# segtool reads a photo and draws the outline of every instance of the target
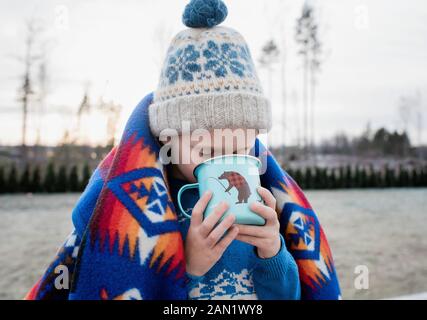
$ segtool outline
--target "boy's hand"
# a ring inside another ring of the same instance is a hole
[[[197,276],[202,276],[220,259],[223,253],[238,233],[238,227],[232,226],[235,220],[235,215],[229,215],[224,219],[215,227],[216,224],[228,208],[228,204],[225,202],[218,204],[212,213],[203,220],[203,214],[207,205],[211,198],[212,194],[209,190],[197,202],[192,211],[191,220],[185,243],[186,267],[186,271],[190,274]],[[228,230],[228,233],[220,240],[221,236]]]
[[[263,226],[258,226],[235,224],[239,229],[239,233],[236,238],[236,239],[247,243],[257,247],[257,253],[260,258],[269,258],[275,256],[280,249],[281,243],[279,231],[280,231],[280,225],[277,214],[275,210],[276,204],[276,200],[269,190],[259,186],[258,192],[265,202],[267,204],[265,205],[259,202],[255,202],[250,205],[251,210],[266,219],[266,224]]]

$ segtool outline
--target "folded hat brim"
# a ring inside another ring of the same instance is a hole
[[[149,113],[150,129],[155,136],[160,136],[161,130],[170,129],[176,130],[178,133],[182,133],[183,125],[185,121],[189,122],[191,131],[198,129],[204,129],[208,130],[217,129],[223,129],[227,128],[232,129],[242,128],[247,129],[257,129],[269,131],[272,125],[272,120],[271,105],[268,99],[262,96],[244,92],[231,92],[229,93],[212,93],[193,96],[183,96],[161,102],[155,102],[149,106]]]

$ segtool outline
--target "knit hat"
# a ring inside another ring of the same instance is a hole
[[[188,28],[178,33],[173,39],[170,45],[163,65],[157,90],[154,92],[153,101],[149,108],[150,127],[153,134],[158,137],[163,129],[174,129],[182,133],[182,121],[189,121],[191,130],[200,129],[241,128],[270,130],[272,120],[270,103],[264,94],[248,47],[242,35],[231,28],[217,25],[224,21],[228,12],[224,3],[220,0],[192,0],[186,7],[182,18],[183,22]]]

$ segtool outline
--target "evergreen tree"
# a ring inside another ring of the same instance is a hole
[[[321,168],[320,168],[316,166],[314,169],[314,174],[315,188],[317,189],[321,189],[322,187],[322,180],[321,182],[322,177]]]
[[[305,173],[305,188],[308,189],[313,189],[313,179],[312,172],[311,168],[306,168]]]
[[[46,171],[44,182],[44,191],[51,193],[56,191],[56,174],[54,166],[52,162],[48,164]]]
[[[356,165],[354,171],[354,173],[352,181],[353,188],[360,188],[361,183],[360,182],[360,172],[359,167],[360,166]]]
[[[415,168],[412,167],[410,170],[407,170],[408,177],[407,186],[410,187],[414,187],[415,185],[415,181],[414,181],[416,178],[414,171],[415,173]]]
[[[423,187],[427,187],[427,166],[425,166],[421,171],[421,186]]]
[[[64,192],[68,191],[68,187],[67,170],[65,166],[63,165],[61,165],[59,169],[59,170],[56,181],[56,192]]]
[[[33,171],[32,174],[30,190],[31,192],[36,193],[43,191],[43,189],[41,183],[40,169],[38,165]]]
[[[336,189],[337,187],[337,182],[335,168],[331,168],[330,172],[329,173],[328,184],[328,188],[331,189]]]
[[[322,168],[320,171],[320,187],[321,189],[325,189],[328,188],[328,175],[327,170],[326,168]]]
[[[363,188],[363,182],[364,184],[363,177],[363,167],[358,165],[356,165],[355,172],[355,176],[356,188]]]
[[[78,169],[76,165],[74,165],[71,169],[69,177],[69,190],[72,192],[76,192],[80,191],[80,186],[78,174]]]
[[[360,174],[359,167],[357,164],[355,167],[352,182],[353,180],[353,187],[355,188],[359,188],[360,186]]]
[[[298,168],[297,170],[296,168],[295,175],[294,179],[299,186],[304,189],[305,187],[304,182],[305,180],[302,173],[300,169]]]
[[[6,191],[6,184],[4,172],[4,167],[0,167],[0,194],[5,193]]]
[[[86,163],[83,168],[83,171],[81,185],[81,190],[84,190],[88,183],[91,176],[91,173],[89,165]]]
[[[409,183],[409,181],[408,172],[406,168],[401,165],[399,167],[399,180],[398,178],[399,184],[398,182],[399,187],[407,187]]]
[[[403,185],[402,169],[400,165],[397,171],[396,170],[395,185],[397,187],[402,187]]]
[[[19,192],[18,185],[17,170],[15,164],[13,164],[9,172],[9,175],[7,185],[6,192],[13,193]]]
[[[367,180],[368,180],[367,176],[366,167],[361,167],[360,170],[360,188],[367,188]]]
[[[19,191],[25,193],[30,192],[30,182],[31,184],[30,177],[30,168],[27,164],[23,172],[22,173],[19,184]]]
[[[369,174],[367,178],[367,187],[371,188],[375,188],[378,187],[377,182],[377,175],[375,171],[373,166],[371,164],[369,167]]]
[[[385,169],[384,187],[394,187],[398,186],[398,180],[400,179],[396,179],[396,174],[394,169],[392,169],[387,165]]]
[[[353,179],[352,170],[350,165],[348,165],[345,170],[344,184],[345,188],[349,188],[353,187]]]
[[[382,168],[381,168],[376,172],[376,176],[377,186],[379,188],[384,188],[386,184],[386,168],[384,167]]]
[[[423,171],[424,173],[424,168],[421,167],[416,170],[417,182],[417,186],[419,187],[423,187],[427,186],[424,182],[423,177],[424,179]]]
[[[413,168],[412,172],[412,176],[413,186],[415,187],[419,187],[420,185],[420,179],[419,170],[417,168]]]
[[[337,180],[337,184],[338,188],[345,188],[345,169],[342,165],[339,169],[338,179]]]
[[[377,188],[381,188],[383,186],[383,182],[384,178],[383,177],[383,173],[381,169],[377,170],[375,170],[374,173],[375,179],[375,183]]]

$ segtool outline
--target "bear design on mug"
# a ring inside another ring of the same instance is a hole
[[[251,192],[248,184],[244,177],[238,173],[233,171],[225,171],[222,175],[217,178],[220,179],[227,179],[229,185],[225,190],[225,192],[229,192],[234,186],[238,191],[238,200],[235,204],[243,203],[247,203],[249,198],[251,194]]]

